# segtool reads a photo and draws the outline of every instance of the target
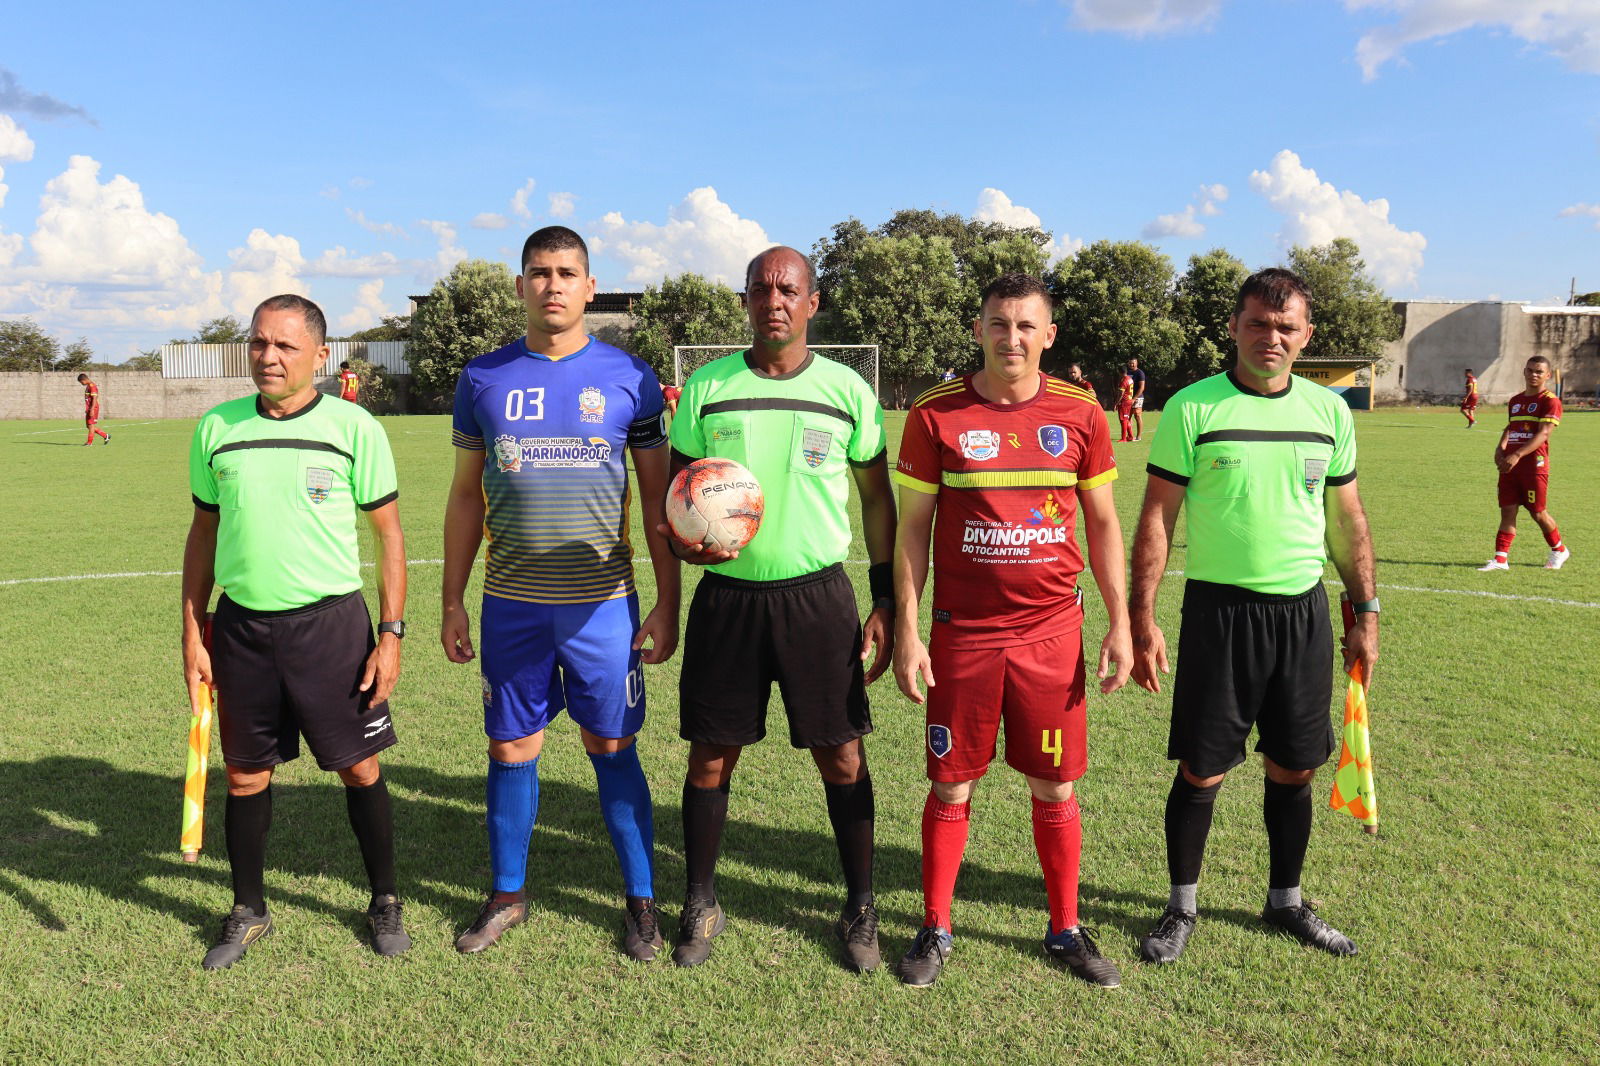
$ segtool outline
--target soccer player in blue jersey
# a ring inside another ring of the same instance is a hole
[[[489,741],[487,805],[493,888],[473,923],[455,942],[461,953],[481,952],[528,916],[524,887],[529,842],[538,806],[538,762],[546,726],[563,708],[575,719],[596,774],[600,805],[625,881],[624,951],[634,960],[650,961],[663,946],[653,895],[653,807],[634,741],[646,714],[642,664],[669,659],[678,641],[679,565],[660,532],[668,467],[662,393],[656,374],[640,359],[587,335],[582,314],[596,287],[583,238],[566,227],[550,226],[528,237],[515,287],[527,310],[527,335],[467,363],[457,383],[453,425],[456,464],[445,517],[441,640],[450,662],[465,663],[475,658],[463,593],[481,542],[489,539],[481,623],[484,722]],[[641,624],[633,578],[625,447],[632,454],[658,600]]]

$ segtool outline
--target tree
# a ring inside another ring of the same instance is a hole
[[[1191,255],[1186,272],[1177,279],[1173,299],[1173,317],[1185,333],[1183,350],[1170,375],[1169,385],[1180,387],[1217,372],[1229,363],[1235,348],[1227,330],[1239,288],[1250,273],[1244,263],[1223,249],[1217,248],[1203,254]]]
[[[1303,354],[1312,358],[1338,358],[1373,361],[1376,371],[1383,369],[1385,346],[1402,335],[1404,321],[1392,302],[1368,274],[1356,243],[1342,236],[1324,245],[1292,248],[1288,264],[1307,284],[1313,296],[1312,319],[1315,331]]]
[[[958,275],[953,245],[947,237],[912,235],[903,237],[866,236],[856,247],[850,271],[842,277],[833,306],[838,330],[868,343],[880,344],[880,371],[892,384],[894,406],[903,406],[913,379],[933,374],[939,367],[971,361],[970,319],[964,316],[965,285]]]
[[[383,411],[390,407],[394,398],[394,391],[391,379],[383,368],[358,357],[352,357],[347,360],[352,370],[356,372],[359,383],[358,395],[362,406],[371,411]]]
[[[651,365],[663,380],[669,380],[673,372],[673,349],[675,345],[748,343],[750,339],[748,321],[737,293],[725,284],[712,282],[699,274],[685,273],[675,277],[664,278],[659,287],[647,286],[635,309],[636,325],[632,338],[632,351]]]
[[[0,323],[0,371],[21,372],[64,371],[77,371],[88,365],[92,357],[87,341],[82,339],[68,346],[64,354],[59,342],[40,327],[29,317]]]
[[[240,343],[248,342],[249,334],[248,329],[231,314],[205,322],[190,343],[211,344]]]
[[[1600,292],[1591,292],[1582,294],[1575,294],[1569,301],[1569,306],[1600,306]]]
[[[1051,351],[1051,366],[1060,367],[1079,361],[1090,377],[1110,377],[1129,357],[1138,357],[1147,374],[1158,379],[1171,373],[1184,349],[1184,331],[1172,317],[1173,268],[1169,259],[1152,246],[1142,242],[1101,240],[1085,247],[1055,270],[1052,287],[1057,297],[1058,337]]]
[[[80,337],[77,341],[67,345],[51,369],[58,371],[81,371],[89,365],[93,359],[93,352],[86,338]]]
[[[455,265],[447,276],[434,285],[427,299],[411,317],[411,336],[406,355],[414,376],[414,385],[426,403],[441,407],[452,393],[461,370],[469,359],[501,347],[526,332],[526,309],[516,295],[513,278],[505,264],[470,258]]]
[[[363,342],[376,342],[409,341],[411,320],[409,315],[383,316],[379,325],[355,332],[344,338],[329,338]]]
[[[129,359],[122,365],[122,369],[140,371],[158,371],[162,370],[161,352],[157,349],[149,351],[142,351],[137,355]]]

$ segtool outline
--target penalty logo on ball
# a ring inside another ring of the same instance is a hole
[[[703,545],[706,551],[738,551],[757,534],[764,510],[764,499],[760,485],[751,472],[735,461],[718,458],[696,460],[679,472],[669,487],[666,502],[666,518],[673,535],[686,546]]]

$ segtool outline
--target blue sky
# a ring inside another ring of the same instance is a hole
[[[852,214],[873,226],[901,207],[925,207],[1051,229],[1060,255],[1099,238],[1153,241],[1181,268],[1191,254],[1222,246],[1255,267],[1281,261],[1288,246],[1350,235],[1393,297],[1564,302],[1573,276],[1580,291],[1600,290],[1600,0],[992,0],[988,3],[440,5],[164,5],[158,18],[127,4],[16,5],[0,38],[0,319],[28,315],[64,340],[87,336],[100,358],[115,362],[281,290],[303,291],[322,302],[337,333],[376,323],[467,255],[512,261],[530,229],[559,220],[590,237],[601,289],[634,289],[687,269],[734,281],[751,253],[779,241],[806,248]]]

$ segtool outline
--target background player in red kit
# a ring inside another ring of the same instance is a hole
[[[1104,414],[1089,392],[1039,373],[1041,354],[1055,339],[1049,293],[1036,277],[1007,273],[986,287],[974,333],[984,349],[984,368],[968,377],[936,386],[917,399],[907,419],[895,477],[901,487],[895,570],[897,605],[895,676],[902,691],[917,704],[925,700],[918,681],[927,683],[927,771],[932,784],[923,815],[924,926],[900,965],[903,982],[926,986],[935,980],[952,945],[950,910],[956,878],[966,844],[972,791],[994,757],[999,726],[1005,721],[1005,761],[1025,775],[1032,796],[1034,837],[1045,879],[1050,911],[1044,950],[1091,984],[1115,988],[1121,977],[1078,924],[1077,904],[1081,827],[1073,784],[1086,770],[1086,717],[1081,598],[1075,579],[1084,566],[1073,531],[1081,507],[1091,566],[1110,620],[1096,673],[1106,694],[1122,686],[1129,676],[1132,648],[1124,595],[1123,540],[1111,493],[1116,470]],[[931,537],[935,582],[930,645],[918,637],[919,605],[928,571]]]
[[[1572,554],[1562,541],[1555,521],[1546,508],[1548,473],[1548,440],[1551,430],[1561,421],[1562,401],[1545,387],[1551,372],[1550,361],[1542,356],[1534,356],[1524,365],[1525,391],[1511,398],[1509,405],[1509,420],[1495,451],[1495,462],[1500,472],[1498,494],[1501,516],[1493,557],[1479,571],[1507,570],[1509,549],[1515,536],[1517,511],[1525,506],[1541,530],[1550,549],[1544,567],[1559,570]]]
[[[1134,408],[1134,379],[1126,370],[1119,380],[1119,394],[1116,405],[1116,410],[1119,418],[1121,431],[1118,442],[1130,442],[1135,439],[1130,421]]]
[[[96,435],[103,437],[104,443],[109,444],[110,434],[96,427],[100,417],[99,387],[85,374],[80,373],[77,378],[78,382],[84,386],[85,422],[88,433],[85,446],[93,445]]]
[[[359,373],[351,368],[348,360],[340,363],[339,373],[340,391],[340,398],[350,402],[357,402],[360,383]]]
[[[1467,418],[1467,428],[1472,428],[1476,421],[1475,412],[1480,400],[1479,391],[1477,380],[1472,370],[1468,368],[1465,372],[1463,397],[1459,406],[1460,411]]]

